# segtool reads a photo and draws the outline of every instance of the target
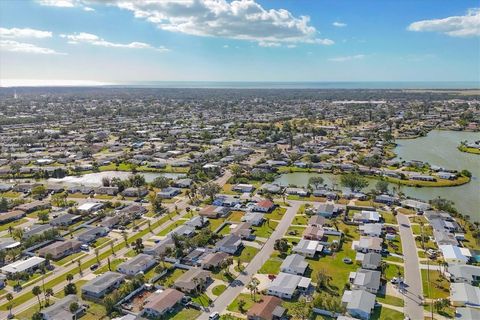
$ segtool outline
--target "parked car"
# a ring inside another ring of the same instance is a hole
[[[220,316],[218,312],[213,312],[211,315],[210,313],[209,320],[215,320],[220,318]]]
[[[344,257],[343,262],[347,264],[351,264],[352,262],[353,261],[349,258],[345,258]]]
[[[98,269],[99,265],[97,264],[92,264],[94,265],[90,266],[90,270],[94,271],[94,270]]]

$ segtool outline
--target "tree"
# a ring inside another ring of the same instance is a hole
[[[76,302],[72,302],[69,306],[69,311],[74,315],[74,319],[76,320],[77,312],[78,311],[80,307],[78,303]]]
[[[77,289],[75,284],[73,283],[68,283],[64,288],[64,294],[66,295],[75,294],[77,293]]]
[[[326,288],[327,285],[331,278],[324,269],[322,269],[317,272],[317,289]]]
[[[230,168],[230,170],[234,177],[237,178],[242,174],[243,170],[241,166],[237,164],[233,164]]]
[[[45,302],[47,306],[51,303],[49,303],[49,298],[54,295],[53,289],[51,288],[47,288],[45,291],[45,298],[46,302]]]
[[[139,174],[135,174],[135,175],[129,177],[128,179],[132,187],[137,187],[137,188],[145,185],[146,183],[145,178],[143,175]]]
[[[288,241],[286,239],[280,238],[282,239],[277,239],[274,244],[274,249],[277,250],[282,253],[286,253],[288,251],[289,247]]]
[[[122,236],[125,243],[126,247],[129,247],[128,240],[128,236],[126,232],[124,231],[122,231]]]
[[[42,307],[40,299],[40,295],[42,292],[40,287],[38,286],[34,286],[32,289],[32,294],[36,296],[38,300],[39,305],[40,309]]]
[[[364,188],[368,186],[368,180],[355,173],[348,173],[350,174],[345,174],[341,176],[341,183],[343,186],[348,188],[353,192],[359,191]]]
[[[66,275],[66,280],[69,282],[67,283],[71,283],[71,282],[73,279],[74,278],[72,274],[70,274],[70,273]]]
[[[207,182],[207,183],[200,187],[200,194],[204,197],[209,196],[212,201],[213,201],[215,196],[219,191],[220,193],[221,188],[219,185],[213,182]]]
[[[257,278],[253,277],[249,284],[248,283],[247,287],[250,291],[253,296],[253,301],[256,301],[256,294],[258,290],[258,286],[260,283],[260,282]]]
[[[3,212],[8,211],[8,200],[4,197],[2,197],[0,201],[0,212]]]
[[[245,313],[245,308],[244,310],[246,303],[243,299],[239,299],[238,304],[238,309],[243,313]]]
[[[45,186],[41,185],[34,187],[31,192],[34,199],[41,199],[45,197],[47,193],[47,190]]]
[[[152,206],[152,208],[153,212],[157,214],[161,214],[165,212],[165,207],[163,207],[162,202],[163,201],[161,197],[158,195],[151,195],[149,199]]]
[[[161,188],[159,189],[167,188],[170,184],[170,179],[164,176],[160,176],[156,178],[151,182],[151,186],[155,187],[156,188]]]
[[[314,176],[309,178],[308,183],[309,185],[313,185],[314,187],[314,189],[319,189],[320,186],[324,183],[324,179],[320,176]]]
[[[389,189],[389,185],[387,181],[381,180],[377,182],[375,186],[376,192],[377,190],[380,194],[384,194],[388,193]]]
[[[16,228],[14,229],[13,229],[12,233],[12,237],[17,240],[21,240],[23,237],[23,230],[20,228]]]
[[[9,313],[10,317],[12,316],[12,312],[11,312],[13,305],[14,304],[10,302],[13,300],[13,296],[11,292],[7,293],[6,298],[8,300],[9,304]]]
[[[301,320],[307,319],[310,315],[312,309],[311,308],[311,303],[308,303],[305,298],[301,298],[297,301],[299,302],[294,303],[290,306],[289,310],[293,317],[293,319],[303,319]]]
[[[95,254],[98,265],[100,263],[99,258],[99,248],[95,248]]]
[[[48,221],[49,219],[49,213],[46,211],[39,211],[37,215],[39,220],[43,222],[44,223]]]

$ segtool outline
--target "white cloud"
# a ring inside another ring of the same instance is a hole
[[[229,46],[230,45],[227,44],[223,45],[223,48],[229,48]]]
[[[276,42],[267,42],[262,41],[258,42],[258,44],[260,47],[280,47],[281,45],[280,43]]]
[[[52,36],[52,32],[39,30],[28,28],[0,28],[0,38],[11,38],[9,39],[18,38],[39,38],[37,39],[46,38],[51,38]]]
[[[329,61],[338,62],[342,62],[354,60],[359,60],[365,58],[365,55],[363,54],[356,54],[358,55],[346,56],[341,56],[328,59]]]
[[[466,14],[462,16],[453,16],[441,19],[424,20],[415,22],[410,24],[407,29],[410,31],[423,32],[439,32],[454,37],[459,37],[480,36],[480,8],[469,9]]]
[[[37,2],[41,5],[46,6],[70,8],[76,6],[77,2],[78,1],[72,0],[37,0]]]
[[[253,0],[238,0],[234,1],[220,0],[155,0],[145,1],[123,0],[81,0],[85,4],[93,3],[98,4],[110,4],[132,12],[136,18],[144,19],[154,24],[160,29],[168,31],[200,36],[218,37],[241,40],[253,41],[263,45],[274,46],[281,43],[289,44],[294,43],[302,43],[326,45],[330,45],[334,43],[331,39],[322,39],[318,37],[319,32],[311,25],[309,16],[295,16],[286,9],[266,9]]]
[[[0,50],[5,51],[13,52],[28,53],[36,54],[55,55],[63,55],[66,53],[59,53],[52,49],[40,47],[33,44],[28,43],[24,43],[12,40],[0,40]]]
[[[92,45],[105,47],[112,48],[118,48],[141,49],[153,49],[161,52],[165,52],[170,50],[163,46],[156,48],[147,43],[139,42],[131,42],[126,44],[120,43],[116,43],[107,41],[93,34],[82,32],[74,34],[69,35],[61,34],[60,36],[67,39],[69,44],[77,44],[84,43]]]
[[[57,7],[62,8],[68,8],[81,7],[84,11],[91,12],[96,10],[92,8],[84,5],[84,4],[89,1],[83,0],[36,0],[36,2],[43,6]],[[108,0],[106,0],[107,3]]]
[[[331,24],[335,27],[340,27],[338,28],[345,27],[348,25],[345,23],[343,23],[341,22],[336,21]]]

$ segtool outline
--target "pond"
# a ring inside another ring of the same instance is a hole
[[[102,179],[106,177],[111,179],[112,178],[129,179],[127,178],[133,174],[131,172],[115,171],[105,171],[103,172],[91,173],[79,176],[67,176],[63,178],[59,179],[55,178],[51,178],[47,180],[50,183],[59,183],[76,184],[90,186],[102,186]],[[143,172],[141,173],[137,173],[145,177],[146,182],[152,182],[156,178],[160,176],[164,176],[171,179],[177,179],[185,176],[185,174],[179,173],[159,173]]]
[[[403,186],[402,191],[407,195],[414,198],[422,199],[427,201],[434,198],[439,197],[445,198],[454,202],[457,209],[463,214],[470,215],[471,219],[480,222],[480,156],[461,152],[457,148],[461,141],[466,140],[471,141],[480,139],[480,133],[435,130],[431,132],[425,137],[414,139],[396,141],[398,145],[395,150],[400,160],[419,160],[429,162],[430,164],[459,170],[468,169],[473,175],[471,182],[461,186],[451,187],[429,187],[420,188]],[[324,178],[324,182],[329,188],[334,186],[342,191],[347,189],[341,187],[340,182],[340,176],[336,176],[332,174],[324,174],[299,172],[282,174],[274,182],[285,186],[290,185],[307,186],[310,177],[319,175]],[[370,184],[364,191],[374,188],[377,180],[373,179],[368,179]]]

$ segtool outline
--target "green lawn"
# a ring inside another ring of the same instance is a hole
[[[226,286],[222,284],[220,285],[218,285],[212,289],[212,293],[216,296],[218,296],[222,294],[226,289]]]
[[[377,301],[383,303],[384,303],[395,306],[402,307],[404,306],[404,301],[402,298],[386,295],[388,296],[377,296]]]
[[[387,320],[385,319],[394,320],[403,320],[404,318],[404,314],[395,310],[390,309],[385,307],[377,307],[379,308],[375,308],[373,313],[370,319],[373,320]]]
[[[68,263],[71,263],[75,261],[75,259],[83,255],[87,255],[86,254],[85,252],[77,252],[77,253],[67,256],[57,261],[55,261],[55,264],[62,266]]]
[[[399,272],[403,275],[404,275],[404,268],[401,266],[396,265],[392,264],[387,264],[385,271],[385,277],[387,280],[391,280],[392,278],[397,277]]]
[[[212,300],[204,293],[201,294],[193,297],[192,300],[193,301],[203,306],[203,307],[207,307],[211,304]]]
[[[229,221],[236,222],[240,222],[242,217],[244,216],[244,213],[241,211],[233,211],[230,215],[228,219]]]
[[[431,269],[429,273],[424,269],[421,270],[424,296],[427,298],[437,299],[444,298],[448,298],[450,294],[449,291],[450,283],[440,272],[436,270],[432,270]],[[430,286],[429,286],[427,274],[431,275],[430,276]]]
[[[278,222],[274,221],[265,221],[261,226],[257,227],[252,227],[253,231],[253,234],[259,237],[267,238],[270,237],[273,232],[278,224]]]
[[[309,217],[305,215],[296,215],[294,218],[293,222],[292,220],[292,225],[307,225]]]
[[[170,232],[176,228],[182,225],[187,221],[185,220],[178,220],[166,228],[160,231],[157,235],[160,236],[165,236]]]
[[[215,231],[223,222],[224,224],[225,219],[223,218],[219,218],[217,219],[209,219],[209,227],[211,231]]]
[[[300,237],[303,233],[306,228],[306,226],[304,227],[294,226],[290,226],[287,231],[285,235],[298,236]]]
[[[240,254],[236,254],[234,257],[235,260],[239,260],[239,258],[242,263],[245,262],[250,262],[257,253],[258,253],[259,249],[253,247],[247,246],[245,246],[242,250]]]
[[[174,269],[169,271],[165,276],[158,280],[158,283],[166,287],[170,287],[175,281],[177,279],[183,274],[187,271],[185,270],[177,268]]]
[[[245,313],[245,311],[250,309],[255,303],[253,300],[253,297],[249,294],[241,294],[235,298],[227,308],[227,310],[234,312],[241,313]],[[239,309],[239,304],[237,303],[241,300],[245,301],[244,311],[243,311]],[[260,296],[257,296],[257,301],[260,301]]]
[[[111,271],[116,271],[118,265],[127,260],[128,259],[113,259],[115,260],[111,260],[110,265]],[[108,264],[109,263],[106,263],[100,267],[96,270],[95,269],[94,274],[98,274],[96,275],[102,274],[108,271],[109,271]]]
[[[13,228],[17,227],[17,226],[25,223],[28,222],[28,219],[24,218],[14,221],[12,221],[8,223],[1,225],[0,226],[0,231],[4,231],[9,229],[10,225]]]
[[[258,273],[263,274],[278,274],[280,271],[280,267],[283,261],[282,259],[278,257],[278,253],[276,250],[272,255],[264,264],[259,270]]]
[[[281,220],[287,209],[282,207],[276,207],[272,212],[265,214],[265,218],[270,219],[277,220]]]
[[[174,314],[167,316],[166,319],[171,320],[179,320],[192,319],[196,319],[201,313],[201,311],[189,308],[182,308],[180,311]]]

